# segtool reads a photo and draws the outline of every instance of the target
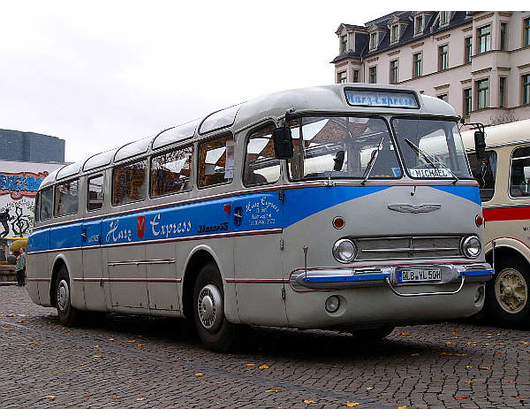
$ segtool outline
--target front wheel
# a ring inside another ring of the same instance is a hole
[[[530,285],[530,271],[525,263],[517,259],[512,259],[496,262],[496,274],[494,279],[487,284],[486,299],[486,309],[489,315],[496,321],[509,327],[525,327],[530,325],[530,301],[529,297]]]
[[[200,271],[197,277],[194,289],[194,315],[195,323],[199,337],[206,347],[212,350],[222,352],[227,351],[230,347],[233,341],[235,333],[235,326],[227,321],[224,314],[224,296],[221,277],[218,267],[213,263],[207,263]]]

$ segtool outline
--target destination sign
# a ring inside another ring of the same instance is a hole
[[[401,108],[419,108],[419,107],[416,97],[413,93],[385,91],[372,91],[364,90],[346,89],[345,91],[348,104],[354,106],[382,107]]]
[[[418,178],[430,178],[447,177],[451,177],[451,173],[447,169],[443,168],[433,168],[431,169],[423,168],[421,169],[410,169],[410,172],[413,177]]]

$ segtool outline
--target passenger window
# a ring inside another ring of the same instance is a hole
[[[67,182],[60,184],[55,187],[55,207],[54,214],[56,217],[61,216],[77,213],[78,209],[78,180],[72,180],[74,181]]]
[[[41,191],[40,212],[40,220],[42,221],[50,219],[52,217],[53,199],[53,190],[51,187],[45,189]]]
[[[92,211],[100,209],[103,205],[104,200],[104,196],[103,183],[104,179],[103,174],[99,176],[93,177],[88,180],[87,210]]]
[[[517,148],[513,153],[511,165],[510,191],[510,195],[515,198],[522,197],[530,197],[530,147]]]
[[[470,153],[468,156],[473,176],[479,184],[481,199],[482,203],[489,201],[493,198],[495,190],[496,169],[497,163],[497,154],[493,151],[487,151],[485,161],[478,160],[475,153]]]
[[[146,176],[147,160],[143,160],[115,168],[113,171],[112,190],[113,188],[112,199],[113,205],[121,205],[142,200],[146,197]]]
[[[191,145],[186,147],[170,151],[158,156],[153,157],[151,161],[151,196],[155,197],[170,194],[186,191],[190,189],[190,176],[193,152],[193,146]]]
[[[199,168],[198,187],[206,187],[230,182],[233,178],[234,150],[235,144],[231,135],[226,137],[220,138],[203,143],[199,145]]]
[[[272,137],[272,132],[275,126],[271,124],[252,133],[249,138],[247,144],[245,165],[243,179],[243,185],[248,186],[261,185],[275,182],[279,179],[280,173],[280,160],[275,158],[274,147]]]

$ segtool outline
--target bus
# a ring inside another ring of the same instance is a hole
[[[512,327],[527,327],[530,323],[530,301],[529,297],[530,285],[530,119],[485,128],[487,148],[484,158],[478,158],[474,149],[473,130],[466,131],[462,134],[471,165],[472,171],[479,184],[485,222],[486,258],[495,267],[495,278],[486,286],[485,312],[494,320],[504,325]]]
[[[474,315],[483,307],[485,284],[494,274],[484,255],[482,213],[478,184],[472,176],[458,128],[458,117],[448,103],[401,87],[358,84],[343,84],[291,90],[268,95],[231,107],[59,169],[43,180],[36,198],[35,228],[28,242],[27,289],[34,303],[56,307],[60,322],[69,327],[94,312],[114,312],[185,318],[193,322],[204,346],[220,352],[229,349],[239,325],[328,329],[344,331],[362,338],[383,338],[399,325],[424,324]],[[432,150],[439,150],[446,160],[442,162]]]

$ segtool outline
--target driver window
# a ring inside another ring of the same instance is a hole
[[[275,182],[279,179],[280,173],[280,160],[275,158],[274,147],[272,137],[272,132],[275,127],[272,123],[255,131],[249,136],[247,144],[245,164],[243,179],[243,185],[248,186],[261,185]]]
[[[514,150],[511,161],[510,193],[511,197],[517,198],[530,196],[530,147],[525,147]]]

